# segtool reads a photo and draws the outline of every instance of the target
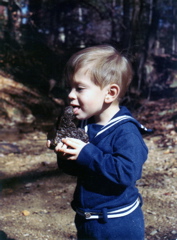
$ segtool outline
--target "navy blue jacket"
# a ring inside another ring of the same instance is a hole
[[[88,133],[90,142],[82,149],[76,161],[60,160],[58,157],[58,164],[66,173],[78,176],[77,177],[77,184],[72,205],[85,211],[100,211],[104,208],[112,210],[131,204],[137,199],[139,195],[138,190],[135,185],[137,180],[141,178],[143,163],[147,160],[148,150],[142,138],[142,132],[149,131],[131,117],[130,113],[126,107],[121,107],[120,111],[115,115],[109,123],[105,126],[98,125],[93,123],[88,125]],[[123,115],[124,117],[120,120]]]

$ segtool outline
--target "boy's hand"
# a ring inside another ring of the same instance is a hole
[[[79,154],[82,149],[87,143],[84,142],[78,139],[72,138],[66,138],[61,140],[63,141],[56,145],[55,152],[58,153],[63,153],[63,157],[67,160],[76,160]]]
[[[59,142],[57,145],[57,151],[55,147],[54,151],[58,154],[56,155],[59,155],[59,158],[63,160],[67,160],[67,155],[59,150],[60,149],[68,148],[66,147],[68,146],[62,143],[64,142]],[[49,149],[51,145],[51,141],[49,140],[48,139],[46,145]]]
[[[50,140],[47,140],[46,145],[49,149],[50,147]]]

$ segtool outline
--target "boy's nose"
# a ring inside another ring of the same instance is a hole
[[[75,93],[73,89],[72,89],[68,95],[68,98],[71,99],[75,99],[76,95],[75,97]]]

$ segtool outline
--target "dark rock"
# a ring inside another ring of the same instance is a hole
[[[62,116],[56,129],[53,129],[52,131],[48,133],[47,139],[51,141],[50,148],[53,149],[54,149],[59,142],[61,142],[61,139],[64,138],[69,137],[79,139],[83,141],[84,142],[88,142],[88,136],[83,129],[79,128],[77,128],[77,120],[73,112],[73,107],[71,106],[69,106],[65,108],[63,116]]]

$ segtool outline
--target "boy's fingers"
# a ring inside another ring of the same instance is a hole
[[[51,141],[49,140],[48,139],[46,145],[49,149],[50,147]]]
[[[75,154],[75,149],[66,148],[62,148],[61,150],[60,148],[60,152],[62,152],[66,154],[73,155]]]
[[[74,148],[80,145],[81,143],[82,145],[82,141],[78,139],[70,138],[64,138],[66,139],[62,139],[62,142],[73,148]]]
[[[71,156],[67,157],[67,160],[76,160],[76,157],[74,156]]]
[[[62,142],[59,142],[55,148],[56,151],[63,149],[66,149],[67,147],[67,145]]]

